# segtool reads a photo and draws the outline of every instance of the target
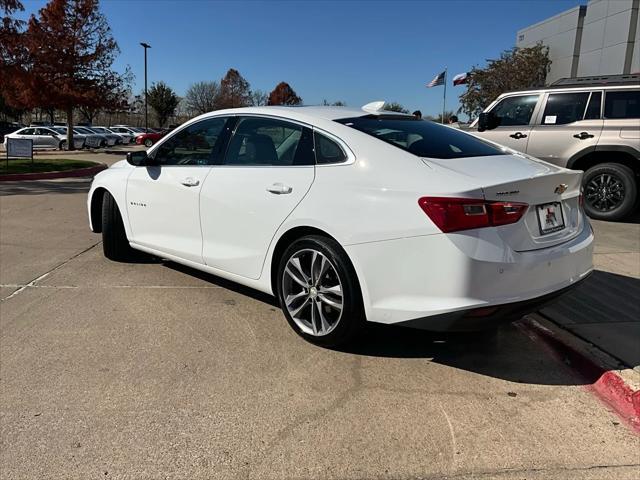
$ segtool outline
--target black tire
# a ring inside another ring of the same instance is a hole
[[[59,150],[62,150],[66,149],[66,142],[67,144],[66,140],[62,140],[61,142],[60,140],[59,146]]]
[[[316,235],[302,237],[295,241],[287,248],[279,261],[277,275],[277,296],[283,312],[288,322],[295,332],[310,343],[326,347],[336,347],[347,344],[364,326],[365,318],[361,292],[356,273],[347,255],[339,244],[330,238]],[[305,250],[313,250],[319,252],[330,261],[338,275],[342,289],[342,312],[336,325],[329,333],[319,336],[304,332],[292,317],[287,308],[283,293],[285,273],[285,269],[289,260],[297,253]]]
[[[102,207],[102,228],[103,250],[105,257],[111,260],[118,261],[129,261],[135,258],[135,250],[130,247],[124,227],[122,218],[115,200],[110,193],[104,192]]]
[[[153,145],[153,141],[150,139],[145,139],[144,143],[145,147],[149,148],[150,147]]]
[[[629,167],[616,163],[603,163],[590,168],[585,172],[583,180],[584,194],[584,207],[587,214],[592,218],[600,220],[617,221],[624,218],[634,211],[637,201],[637,185],[633,171]],[[601,183],[606,180],[610,183]],[[602,191],[599,186],[603,185]],[[603,195],[607,198],[609,199],[603,199]],[[613,186],[611,189],[606,186]]]

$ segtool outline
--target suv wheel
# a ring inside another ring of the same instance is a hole
[[[595,166],[587,170],[583,178],[585,211],[592,218],[602,220],[621,220],[633,211],[637,198],[637,188],[633,171],[624,165],[613,163],[603,163]]]
[[[314,344],[329,347],[333,347],[347,343],[363,325],[364,319],[360,290],[355,272],[346,254],[336,242],[328,238],[314,235],[304,237],[294,242],[285,252],[280,261],[277,277],[277,294],[283,311],[290,325],[301,337]]]

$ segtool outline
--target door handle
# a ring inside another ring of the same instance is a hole
[[[181,184],[187,187],[189,187],[198,186],[200,182],[198,179],[194,179],[193,177],[187,177],[181,181]]]
[[[590,134],[587,132],[581,132],[581,133],[573,135],[573,137],[578,139],[583,140],[594,137],[594,135]]]
[[[293,191],[292,187],[285,185],[281,183],[274,183],[274,184],[266,188],[267,191],[271,193],[280,195],[281,194],[289,194]]]
[[[528,136],[524,134],[521,133],[521,132],[517,132],[514,134],[509,135],[511,138],[518,139],[526,138]]]

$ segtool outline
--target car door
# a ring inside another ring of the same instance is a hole
[[[493,129],[480,132],[477,135],[481,137],[521,152],[526,152],[529,135],[531,128],[531,121],[539,101],[540,94],[526,94],[524,95],[515,95],[506,97],[499,101],[491,110],[495,115],[499,123],[497,127]]]
[[[579,153],[587,151],[594,151],[602,132],[603,122],[601,115],[602,91],[590,91],[577,92],[566,92],[548,93],[543,100],[544,107],[536,119],[535,124],[531,131],[527,149],[527,153],[543,160],[562,166],[566,166],[567,160]]]
[[[37,147],[36,138],[36,128],[27,128],[20,131],[17,135],[16,133],[16,138],[26,139],[30,139],[33,143],[33,147],[35,148]]]
[[[222,153],[225,142],[225,124],[229,118],[217,117],[202,120],[184,127],[161,143],[149,154],[153,165],[136,167],[128,178],[126,198],[128,215],[133,242],[137,244],[191,261],[202,264],[202,234],[200,225],[199,196],[202,187],[211,170],[211,166]]]
[[[214,166],[202,189],[200,203],[203,238],[203,258],[207,265],[231,273],[253,279],[259,278],[269,245],[279,227],[307,193],[314,179],[313,134],[310,128],[300,124],[271,117],[243,116],[238,119],[222,165]]]
[[[44,146],[50,148],[57,148],[59,145],[59,141],[54,131],[50,129],[46,128],[38,128],[37,131],[38,142]]]

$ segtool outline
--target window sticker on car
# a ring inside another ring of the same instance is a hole
[[[553,115],[547,115],[546,117],[545,115],[545,119],[544,123],[547,124],[555,124],[557,120],[557,116]]]

